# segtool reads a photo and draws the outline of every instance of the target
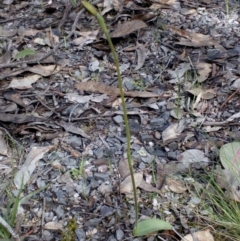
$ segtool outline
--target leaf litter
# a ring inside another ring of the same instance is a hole
[[[39,239],[41,228],[48,229],[48,233],[43,232],[44,239],[49,240],[54,237],[58,240],[55,230],[62,228],[62,218],[71,209],[82,228],[82,235],[90,232],[84,225],[85,221],[94,222],[95,213],[109,213],[112,222],[100,221],[103,228],[90,233],[93,239],[119,238],[116,233],[108,228],[119,223],[115,222],[112,210],[106,210],[106,203],[117,208],[120,217],[132,216],[121,206],[128,201],[124,194],[132,191],[127,165],[125,161],[120,161],[125,155],[125,142],[124,127],[119,99],[119,88],[115,85],[116,77],[111,54],[99,28],[92,19],[77,6],[59,2],[55,3],[44,1],[44,5],[35,2],[31,4],[15,0],[14,4],[4,1],[0,16],[1,55],[0,61],[1,77],[1,106],[0,125],[8,131],[1,134],[1,154],[4,158],[0,170],[2,178],[18,177],[15,185],[18,189],[21,182],[20,171],[26,176],[24,194],[28,195],[32,190],[50,183],[50,188],[43,194],[47,196],[45,219],[39,228],[35,236],[30,234],[29,239]],[[238,139],[240,111],[238,101],[239,75],[237,58],[239,54],[239,47],[237,43],[239,19],[235,16],[233,2],[229,3],[234,14],[227,16],[225,12],[225,3],[218,3],[218,8],[214,8],[215,1],[192,3],[176,1],[149,1],[148,6],[139,1],[105,1],[97,3],[103,13],[119,56],[129,119],[131,126],[131,141],[135,175],[140,177],[137,184],[142,210],[147,216],[158,215],[152,208],[151,200],[146,196],[155,192],[157,203],[165,204],[164,220],[176,220],[176,215],[170,207],[171,197],[176,201],[177,208],[192,215],[189,201],[189,194],[194,188],[184,178],[189,170],[197,183],[199,178],[197,174],[208,170],[215,171],[214,161],[222,164],[217,181],[218,185],[229,190],[227,196],[239,202],[238,183],[220,155],[216,158],[217,148],[224,148],[226,143],[235,143],[234,138]],[[24,145],[26,162],[21,162],[22,156],[16,158],[15,147],[8,142],[9,135]],[[205,236],[202,232],[209,233],[208,240],[213,239],[209,231],[196,231],[183,238],[193,240]],[[39,217],[37,210],[45,209],[39,201],[28,215]],[[238,159],[231,154],[225,153],[225,159],[230,160],[230,167],[236,165]],[[90,215],[77,214],[73,208],[83,205]],[[21,227],[33,227],[34,223],[29,219]],[[147,154],[143,159],[140,151],[143,147]],[[121,189],[122,195],[118,195],[112,190]],[[92,198],[96,206],[86,204]],[[14,166],[9,161],[9,157],[14,157]],[[126,231],[125,225],[119,225],[120,230]],[[19,170],[10,175],[17,165]],[[4,14],[6,9],[10,9],[9,15]],[[78,173],[76,181],[72,173]],[[28,209],[22,205],[26,215]],[[96,165],[96,160],[104,165]],[[126,236],[132,236],[127,231]],[[21,15],[22,11],[28,15]],[[69,219],[63,218],[65,223]],[[181,201],[187,205],[182,206]]]

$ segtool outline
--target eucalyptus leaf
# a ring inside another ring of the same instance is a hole
[[[220,149],[219,156],[222,164],[225,169],[232,170],[240,170],[240,142],[232,142],[222,146]]]
[[[162,230],[171,230],[173,229],[172,225],[165,221],[158,219],[156,219],[152,218],[154,219],[149,219],[141,221],[138,223],[137,227],[135,226],[133,234],[135,235],[133,236],[143,236]]]
[[[34,55],[36,52],[34,50],[30,49],[25,49],[21,51],[16,54],[15,59],[23,58],[30,55]]]

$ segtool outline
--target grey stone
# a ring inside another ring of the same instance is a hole
[[[85,226],[89,227],[88,226],[94,227],[98,225],[102,220],[101,218],[95,218],[88,220],[85,224]]]
[[[135,86],[134,86],[132,81],[128,81],[124,83],[124,84],[128,91],[131,91],[135,89]]]
[[[103,181],[107,181],[109,178],[109,174],[107,173],[96,173],[95,172],[94,177],[97,181],[99,180]]]
[[[117,135],[116,137],[120,142],[125,143],[127,142],[127,138],[126,137],[122,137]]]
[[[64,209],[60,206],[58,205],[56,209],[54,210],[58,218],[61,218],[64,214]]]
[[[101,216],[105,217],[109,216],[113,214],[113,212],[111,208],[105,205],[104,204],[101,208],[100,212]]]
[[[110,193],[114,190],[112,190],[112,185],[109,183],[103,182],[105,183],[103,183],[98,187],[98,191],[103,195],[108,194],[106,193]]]
[[[43,234],[42,232],[43,238],[44,240],[48,241],[52,240],[53,236],[53,234],[47,230],[43,230]]]
[[[101,148],[97,148],[99,149],[94,150],[94,153],[98,159],[102,158],[104,154],[103,151],[103,149]]]
[[[151,155],[147,153],[147,156],[141,156],[141,160],[145,163],[149,163],[148,164],[152,163],[152,162],[154,159],[155,158],[154,155]]]
[[[155,118],[150,121],[150,126],[151,124],[152,128],[158,128],[163,126],[165,122],[166,121],[162,118]]]
[[[111,235],[108,239],[108,241],[118,241]]]
[[[91,180],[90,185],[92,189],[96,188],[100,185],[99,184],[95,179],[96,178],[91,178]]]
[[[145,163],[141,162],[139,165],[139,169],[144,170],[146,167]]]
[[[169,153],[168,151],[167,157],[171,160],[176,160],[177,159],[177,155],[175,151],[170,151]]]
[[[140,130],[140,125],[137,121],[129,120],[129,124],[130,132],[132,135],[138,135]],[[125,127],[124,129],[124,135],[125,133]]]
[[[176,142],[172,142],[167,146],[173,151],[174,151],[178,149],[178,143]]]
[[[120,124],[124,122],[122,115],[117,115],[113,117],[113,121],[114,120],[116,124]]]
[[[120,229],[119,228],[116,232],[116,237],[118,241],[122,240],[124,236],[124,232]]]
[[[86,240],[86,236],[85,231],[81,228],[80,228],[75,231],[75,232],[78,239],[78,241],[85,241]]]
[[[144,133],[139,136],[141,136],[141,140],[144,142],[148,142],[153,140],[153,136],[152,135],[144,134]]]

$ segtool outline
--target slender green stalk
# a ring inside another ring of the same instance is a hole
[[[112,42],[109,34],[104,20],[100,13],[90,4],[88,2],[82,1],[83,6],[93,15],[96,17],[104,33],[105,34],[113,56],[117,71],[118,82],[119,86],[122,103],[123,113],[126,132],[127,140],[127,158],[130,172],[133,189],[135,206],[134,204],[135,212],[135,229],[138,230],[138,202],[136,186],[134,176],[134,171],[133,171],[131,154],[130,145],[130,132],[128,120],[127,111],[124,94],[123,89],[122,80],[119,65],[118,57]]]

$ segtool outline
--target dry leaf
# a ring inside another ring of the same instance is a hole
[[[71,123],[67,123],[63,121],[59,121],[61,122],[57,123],[65,129],[65,131],[75,134],[80,135],[83,137],[90,139],[90,137],[80,128],[75,126]]]
[[[175,193],[179,193],[178,194],[185,192],[187,189],[184,184],[184,183],[181,182],[181,181],[173,179],[174,178],[167,178],[166,181],[166,183],[171,191]]]
[[[94,30],[96,31],[81,32],[79,33],[81,37],[75,39],[71,42],[75,45],[78,45],[78,48],[81,48],[86,45],[93,42],[95,40],[96,40],[97,35],[99,31],[100,30]]]
[[[19,89],[23,90],[24,89],[30,89],[32,88],[32,84],[36,82],[40,77],[41,79],[41,76],[39,75],[30,75],[28,76],[27,76],[23,78],[13,78],[11,82],[7,88]]]
[[[14,183],[17,188],[20,189],[22,181],[24,186],[29,180],[37,165],[38,161],[42,158],[44,154],[51,150],[54,146],[41,147],[37,147],[35,146],[33,147],[32,147],[26,158],[26,159],[24,163],[16,174],[14,179]]]
[[[8,156],[8,149],[7,144],[6,142],[4,133],[0,130],[0,155]]]
[[[182,241],[196,241],[194,240],[203,241],[214,241],[214,237],[213,236],[208,229],[203,231],[194,232],[191,234],[189,234],[185,236],[180,240]]]
[[[188,92],[194,95],[195,96],[200,96],[201,99],[208,100],[214,98],[216,96],[216,92],[212,89],[205,89],[205,90],[201,88],[194,88],[190,90],[185,90]]]
[[[203,82],[207,79],[210,74],[212,70],[212,65],[207,63],[199,63],[196,65],[198,76],[199,74],[198,78],[198,82],[202,83]]]
[[[166,25],[166,27],[170,29],[173,33],[177,34],[185,38],[186,39],[180,38],[180,42],[177,42],[177,44],[182,45],[197,47],[210,46],[218,45],[218,42],[211,37],[211,36],[198,33],[192,32],[185,30],[174,27],[176,26]],[[189,40],[186,40],[187,39]]]
[[[116,38],[123,37],[133,32],[142,28],[147,27],[147,25],[141,20],[134,20],[130,21],[127,21],[121,24],[117,25],[114,31],[110,34],[111,38]]]
[[[172,123],[170,126],[165,129],[162,133],[163,144],[165,145],[171,141],[175,140],[180,134],[181,133],[177,132],[178,123]]]
[[[161,192],[158,188],[154,187],[150,184],[148,183],[144,180],[143,179],[140,185],[139,184],[139,188],[140,188],[148,192],[152,192],[156,193],[161,194]]]
[[[133,190],[131,178],[131,176],[129,176],[125,178],[120,184],[120,193],[126,193],[124,194],[131,193],[133,192]],[[136,189],[140,185],[143,179],[143,173],[141,172],[137,173],[134,174]]]
[[[135,70],[139,70],[144,64],[147,57],[147,49],[146,49],[144,44],[138,44],[137,51],[138,60],[137,65],[135,68]]]
[[[112,86],[107,85],[105,84],[92,81],[87,81],[89,82],[83,82],[75,84],[75,88],[81,91],[86,91],[102,93],[111,96],[120,96],[120,92],[119,88]],[[160,95],[145,91],[140,92],[136,91],[124,91],[124,95],[130,97],[148,98],[155,97],[159,97]]]
[[[128,163],[127,159],[123,158],[119,161],[119,163],[118,167],[119,173],[124,180],[127,176],[131,175],[130,174],[130,171],[128,167]]]

